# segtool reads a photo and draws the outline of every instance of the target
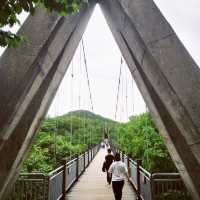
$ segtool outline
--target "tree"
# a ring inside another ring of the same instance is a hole
[[[118,126],[118,136],[114,142],[117,143],[118,147],[126,153],[130,155],[134,159],[142,159],[142,166],[146,169],[151,172],[176,172],[176,169],[173,163],[166,147],[158,131],[155,126],[149,113],[145,113],[131,118],[129,122],[120,124]]]
[[[102,139],[102,131],[101,127],[104,125],[105,121],[109,124],[110,131],[116,122],[102,117],[88,111],[74,111],[65,115],[51,118],[46,118],[43,122],[39,131],[34,141],[33,146],[27,159],[24,163],[23,167],[22,172],[42,172],[47,173],[55,168],[60,166],[63,162],[73,158],[77,154],[87,151],[88,146],[93,146],[100,143]],[[72,126],[72,132],[71,129],[71,124]]]
[[[2,0],[4,1],[0,1],[0,46],[5,47],[7,46],[12,47],[16,47],[20,42],[24,40],[24,37],[2,29],[6,26],[12,27],[16,24],[20,24],[19,17],[20,14],[24,11],[25,11],[33,15],[36,7],[39,5],[44,7],[50,12],[55,11],[62,15],[70,14],[74,12],[79,11],[78,10],[82,4],[87,3],[87,0]]]

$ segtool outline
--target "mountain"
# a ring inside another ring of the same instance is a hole
[[[75,110],[77,111],[73,111],[66,113],[68,114],[66,114],[61,117],[70,117],[68,116],[77,117],[86,118],[97,119],[102,120],[106,122],[117,123],[117,122],[108,118],[102,117],[104,116],[99,115],[87,110]]]

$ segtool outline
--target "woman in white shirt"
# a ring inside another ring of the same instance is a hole
[[[125,176],[129,179],[128,171],[126,166],[125,163],[122,162],[120,158],[120,154],[118,153],[116,153],[114,158],[115,162],[112,163],[108,171],[111,177],[112,174],[112,186],[115,198],[115,200],[121,200],[122,196],[122,188],[123,190]]]

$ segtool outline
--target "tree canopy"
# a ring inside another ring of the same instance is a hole
[[[113,134],[114,130],[113,130],[115,122],[109,119],[100,116],[90,112],[86,111],[79,110],[60,116],[52,118],[46,118],[43,122],[39,131],[36,137],[30,153],[23,166],[22,172],[49,172],[59,166],[62,165],[63,161],[70,160],[77,154],[84,152],[89,146],[93,146],[100,143],[100,142],[109,128],[109,132]]]
[[[16,47],[20,42],[24,40],[24,37],[9,31],[5,31],[3,28],[6,26],[12,27],[16,24],[20,24],[19,17],[20,14],[24,11],[29,13],[33,15],[36,7],[39,5],[44,7],[45,8],[50,12],[54,11],[62,15],[70,14],[74,12],[79,11],[78,10],[82,4],[87,3],[87,0],[2,0],[4,1],[0,1],[0,46],[5,47],[7,46],[12,47]]]
[[[131,117],[130,121],[126,123],[119,123],[87,111],[78,110],[80,111],[74,111],[62,116],[51,118],[46,118],[43,122],[41,127],[35,139],[34,144],[27,159],[26,160],[23,167],[22,172],[40,172],[47,173],[59,166],[65,161],[73,158],[73,155],[84,152],[89,146],[93,146],[101,141],[106,134],[115,146],[116,146],[134,159],[141,159],[143,167],[150,172],[176,172],[176,169],[172,161],[164,143],[152,120],[151,115],[148,113],[141,114],[137,116]],[[172,200],[185,199],[190,199],[186,193],[178,193],[168,192],[156,196],[154,200],[161,200],[168,199]],[[99,166],[99,170],[101,170],[101,166]]]
[[[135,160],[141,158],[143,167],[150,172],[176,172],[177,170],[171,159],[171,158],[161,136],[156,128],[156,127],[152,120],[150,113],[145,113],[137,116],[131,117],[130,121],[126,123],[122,123],[118,125],[117,133],[112,137],[116,146],[121,150],[131,157]]]
[[[142,159],[142,166],[150,172],[176,172],[176,169],[173,163],[166,147],[158,131],[155,126],[149,113],[145,113],[131,118],[129,122],[125,123],[119,123],[87,111],[80,110],[78,111],[74,111],[62,116],[51,118],[47,118],[44,120],[36,138],[30,154],[24,164],[23,171],[26,172],[48,172],[61,165],[63,161],[71,159],[73,155],[85,151],[88,147],[99,143],[106,135],[113,143],[116,146],[134,159]]]

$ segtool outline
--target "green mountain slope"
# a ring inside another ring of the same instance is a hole
[[[89,146],[93,146],[99,143],[105,135],[108,135],[108,132],[114,132],[116,122],[111,120],[95,114],[91,112],[83,110],[76,111],[70,112],[62,116],[55,117],[51,118],[46,118],[43,122],[39,131],[36,137],[32,148],[29,155],[24,164],[22,172],[48,172],[57,167],[61,165],[64,160],[68,160],[75,156],[75,154],[80,153],[86,150]]]
[[[152,172],[175,172],[176,170],[167,150],[158,131],[153,122],[149,113],[142,114],[131,118],[129,122],[125,123],[119,123],[88,111],[82,110],[66,113],[65,115],[51,118],[46,118],[43,122],[34,142],[33,146],[27,159],[24,164],[22,172],[48,172],[61,165],[65,160],[69,160],[78,154],[86,150],[90,146],[97,144],[105,137],[109,137],[115,145],[128,154],[134,159],[141,159],[143,162],[143,167]]]

